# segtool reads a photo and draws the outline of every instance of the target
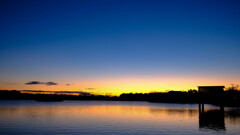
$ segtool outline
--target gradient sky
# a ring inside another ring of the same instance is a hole
[[[228,86],[232,83],[239,84],[240,78],[240,1],[236,0],[116,0],[0,0],[0,89],[57,90],[65,90],[88,91],[96,93],[101,93],[118,94],[124,92],[144,92],[155,91],[196,89],[198,85],[223,85]],[[25,85],[28,81],[52,82],[56,82],[58,85],[47,85],[43,84]]]

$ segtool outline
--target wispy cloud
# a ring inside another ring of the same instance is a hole
[[[4,84],[9,85],[16,85],[16,83],[9,82],[5,82]]]
[[[87,90],[95,90],[97,88],[84,88]]]
[[[30,81],[27,83],[24,84],[27,85],[33,85],[40,84],[44,84],[44,82],[34,81]]]
[[[39,93],[37,92],[48,93],[56,93],[71,94],[78,94],[88,96],[93,95],[95,95],[90,92],[80,91],[50,91],[36,90],[22,90],[20,91],[27,92],[34,92]]]
[[[53,82],[46,82],[34,81],[30,81],[24,84],[27,85],[33,85],[44,84],[49,86],[52,85],[57,85],[57,83]]]
[[[53,82],[45,82],[45,85],[57,85],[57,83]]]

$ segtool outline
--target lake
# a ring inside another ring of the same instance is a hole
[[[199,111],[199,107],[198,104],[184,104],[162,103],[141,102],[123,101],[74,101],[52,102],[41,102],[29,100],[0,100],[0,134],[3,135],[21,134],[25,135],[29,134],[34,135],[52,134],[87,135],[133,135],[157,135],[162,134],[166,135],[179,134],[185,135],[200,134],[240,134],[240,109],[224,107],[224,110],[217,106],[209,105],[204,105],[204,111]]]

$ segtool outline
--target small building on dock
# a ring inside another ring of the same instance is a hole
[[[205,94],[214,95],[222,93],[224,90],[225,86],[198,86],[198,92],[202,94]]]

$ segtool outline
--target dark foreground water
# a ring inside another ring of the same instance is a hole
[[[26,101],[22,100],[18,101],[0,100],[0,134],[3,135],[20,134],[27,135],[62,134],[93,135],[97,134],[112,135],[138,135],[142,134],[146,135],[173,134],[190,134],[188,135],[197,134],[236,134],[240,135],[240,110],[235,108],[225,108],[222,110],[218,107],[210,105],[205,105],[204,112],[199,113],[198,104],[175,104],[161,103],[139,102],[111,101],[73,101],[51,102]]]

